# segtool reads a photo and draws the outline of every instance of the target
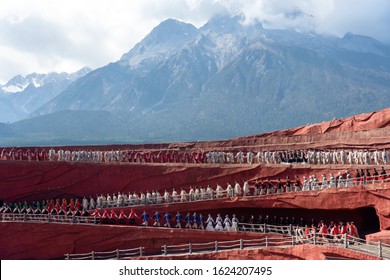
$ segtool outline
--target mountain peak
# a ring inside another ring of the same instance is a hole
[[[127,53],[123,55],[120,61],[126,65],[137,66],[145,60],[150,60],[156,57],[164,56],[168,53],[184,48],[189,43],[195,40],[200,33],[198,29],[191,24],[182,22],[174,19],[167,19],[154,28],[146,37],[131,50]]]
[[[167,19],[154,28],[148,36],[144,39],[144,43],[148,45],[151,44],[166,45],[179,44],[185,41],[189,38],[191,39],[198,34],[198,29],[191,24],[182,22],[174,19]]]

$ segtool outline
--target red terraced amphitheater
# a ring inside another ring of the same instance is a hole
[[[143,258],[202,259],[379,259],[365,250],[354,250],[354,244],[346,248],[332,245],[290,244],[276,247],[254,246],[256,240],[278,238],[294,241],[288,234],[261,233],[244,231],[234,232],[223,232],[113,225],[69,224],[58,223],[3,220],[0,224],[2,233],[0,240],[0,259],[63,259],[65,254],[78,254],[144,247]],[[163,191],[167,188],[187,188],[191,186],[223,185],[245,179],[251,182],[263,178],[273,179],[300,176],[318,175],[331,172],[335,173],[364,168],[371,168],[375,166],[287,164],[274,165],[256,164],[168,164],[150,163],[146,164],[126,163],[121,164],[61,162],[36,162],[1,160],[0,165],[0,201],[29,201],[65,197],[70,198],[118,192],[139,192],[153,189]],[[340,218],[345,221],[354,221],[366,242],[372,241],[390,244],[390,182],[380,182],[367,186],[358,186],[350,188],[288,193],[251,197],[191,202],[167,205],[133,206],[139,214],[145,209],[151,214],[155,211],[175,213],[179,210],[183,213],[195,211],[215,215],[219,213],[246,215],[258,214],[282,217],[311,218],[328,220]],[[381,111],[288,130],[222,141],[140,145],[92,146],[95,150],[127,149],[152,150],[186,148],[190,150],[223,150],[236,151],[241,150],[342,149],[390,149],[390,108]],[[229,241],[233,243],[245,240],[242,250],[236,248],[215,252],[201,252],[160,256],[163,246],[208,243],[212,248],[215,241],[220,244]],[[66,147],[71,150],[81,147]]]

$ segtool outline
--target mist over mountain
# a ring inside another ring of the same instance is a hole
[[[132,49],[117,61],[90,72],[69,85],[60,93],[36,110],[28,121],[11,124],[8,131],[23,131],[25,126],[34,126],[34,122],[55,122],[60,128],[66,119],[73,119],[72,112],[82,111],[84,116],[104,111],[113,116],[109,125],[117,133],[108,135],[130,142],[140,140],[147,142],[223,139],[282,129],[381,109],[390,106],[390,47],[372,38],[348,33],[342,38],[334,36],[299,32],[292,30],[265,30],[261,24],[243,25],[241,16],[217,16],[200,28],[172,19],[165,20]],[[88,139],[104,139],[104,131],[85,130],[90,134]],[[95,119],[104,126],[103,119]],[[57,137],[53,130],[51,138]],[[62,120],[61,111],[66,112]],[[0,108],[4,106],[0,98]]]
[[[85,67],[72,74],[64,73],[58,73],[54,72],[47,74],[43,74],[33,73],[26,76],[17,75],[0,88],[0,122],[12,122],[21,120],[27,117],[33,112],[59,94],[70,84],[93,70],[91,68]]]

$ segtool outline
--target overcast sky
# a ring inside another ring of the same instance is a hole
[[[229,12],[235,14],[244,14],[248,23],[257,18],[266,23],[265,28],[293,28],[301,30],[308,29],[342,36],[347,32],[371,36],[390,44],[390,0],[384,0],[187,0],[48,0],[0,0],[0,84],[4,83],[17,74],[25,75],[33,72],[44,73],[52,71],[74,72],[84,66],[95,68],[103,66],[110,62],[118,60],[122,54],[128,51],[164,19],[173,18],[191,23],[199,27],[216,13]],[[307,16],[297,18],[292,16],[298,11],[304,12]]]

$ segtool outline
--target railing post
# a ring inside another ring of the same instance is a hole
[[[192,243],[189,243],[189,254],[192,254]]]
[[[292,224],[290,224],[289,227],[289,235],[293,235]]]
[[[267,232],[266,229],[267,224],[265,222],[264,224],[263,233],[266,233]]]
[[[268,237],[266,237],[265,240],[265,247],[268,247],[269,245]]]
[[[52,215],[50,213],[48,216],[48,222],[50,223],[52,220]]]
[[[120,255],[119,249],[117,249],[116,252],[116,258],[119,259]]]
[[[163,248],[164,248],[164,255],[167,255],[167,245],[165,244]]]
[[[240,250],[243,250],[244,245],[243,244],[243,239],[240,239]]]
[[[316,234],[314,231],[313,238],[313,244],[316,245],[317,245]]]
[[[348,239],[347,234],[344,234],[344,244],[345,248],[348,248]]]
[[[138,248],[140,249],[140,257],[144,256],[143,255],[143,248],[142,247]]]
[[[70,258],[70,254],[68,252],[66,255],[66,260],[69,260]]]
[[[291,235],[292,239],[292,246],[295,246],[295,242],[294,238],[296,237],[292,236]]]
[[[378,257],[381,258],[383,257],[382,252],[382,245],[380,240],[378,243]]]
[[[215,252],[218,252],[218,241],[215,241]]]
[[[93,251],[92,250],[91,255],[92,260],[96,259],[95,258],[95,252]]]
[[[94,218],[94,224],[97,224],[97,219],[95,215]]]

